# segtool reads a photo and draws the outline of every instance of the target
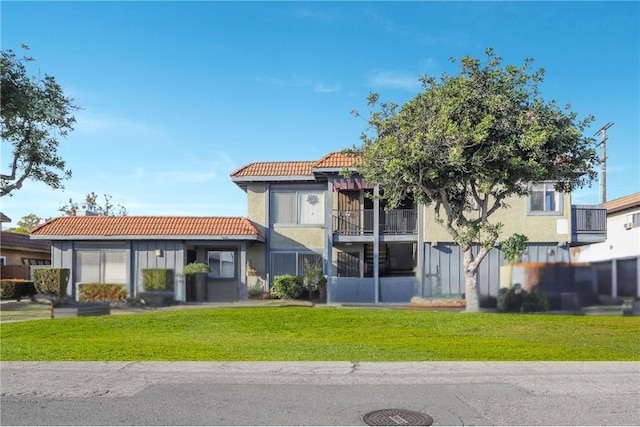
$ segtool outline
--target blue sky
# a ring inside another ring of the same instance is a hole
[[[367,122],[350,114],[352,108],[366,114],[366,97],[373,90],[385,101],[407,102],[421,90],[418,79],[423,74],[438,76],[443,72],[458,73],[448,58],[466,55],[481,57],[486,47],[492,47],[508,63],[520,65],[525,57],[535,57],[534,66],[547,69],[541,93],[545,99],[571,104],[580,117],[593,113],[596,118],[589,135],[608,122],[615,122],[608,132],[607,195],[611,200],[640,190],[639,106],[640,102],[640,2],[156,2],[4,2],[0,5],[2,49],[18,49],[21,43],[29,44],[37,65],[32,71],[53,74],[79,106],[76,128],[61,145],[60,151],[74,175],[62,191],[54,191],[40,183],[28,182],[12,197],[0,198],[1,210],[15,222],[30,212],[45,218],[59,215],[58,209],[69,197],[81,202],[87,192],[112,194],[112,202],[126,206],[130,215],[246,216],[246,196],[228,177],[233,170],[254,161],[315,160],[327,153],[357,144]],[[573,204],[600,202],[599,184],[573,193]],[[2,171],[6,170],[10,154],[2,143]]]

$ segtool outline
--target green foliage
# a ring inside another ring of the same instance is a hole
[[[305,289],[304,281],[302,276],[294,276],[287,274],[275,277],[274,283],[271,289],[271,292],[275,297],[283,299],[295,299],[301,296]]]
[[[72,99],[67,97],[53,76],[45,74],[43,78],[28,75],[26,64],[35,60],[27,55],[19,59],[12,49],[2,50],[0,59],[1,81],[0,85],[1,117],[1,137],[3,146],[4,164],[9,164],[10,171],[0,174],[0,196],[7,196],[13,191],[21,188],[26,179],[43,182],[54,189],[63,188],[62,181],[71,177],[71,171],[65,169],[65,162],[58,154],[59,138],[65,138],[76,121],[71,113],[79,107],[74,105]],[[22,45],[23,50],[28,50],[28,46]],[[6,142],[11,147],[5,147]]]
[[[142,269],[143,279],[143,287],[144,291],[156,291],[169,290],[173,289],[174,279],[174,269]]]
[[[527,292],[522,289],[521,285],[517,284],[510,288],[500,288],[498,295],[497,305],[498,311],[511,312],[543,312],[548,311],[549,304],[547,294],[543,291],[535,289],[531,292]]]
[[[79,300],[82,302],[116,302],[125,301],[127,297],[127,291],[124,285],[120,284],[96,283],[83,283],[79,285]]]
[[[316,361],[623,361],[640,361],[640,347],[637,340],[640,327],[640,317],[544,315],[479,313],[459,313],[424,310],[400,310],[372,308],[249,307],[241,309],[233,308],[146,311],[144,313],[93,318],[63,318],[52,321],[46,319],[2,324],[0,357],[2,361]],[[21,307],[37,307],[46,312],[49,306],[25,304]]]
[[[70,275],[70,270],[65,268],[40,268],[33,270],[33,276],[38,293],[52,295],[58,297],[63,297],[67,295],[66,293]]]
[[[501,243],[500,247],[504,257],[507,261],[514,262],[519,262],[524,252],[526,251],[527,247],[528,238],[524,235],[516,233],[511,236]]]
[[[79,215],[81,211],[85,209],[101,216],[126,216],[128,212],[126,208],[119,204],[116,206],[111,203],[112,196],[108,194],[104,194],[104,203],[99,202],[99,197],[94,191],[85,195],[85,201],[82,206],[81,206],[70,197],[66,204],[59,208],[59,211],[66,216],[75,216]]]
[[[5,299],[18,299],[22,296],[28,295],[33,297],[36,293],[34,282],[32,281],[21,279],[2,279],[0,282],[0,298]]]
[[[304,259],[304,272],[303,279],[305,288],[309,291],[313,291],[317,290],[321,287],[326,286],[326,278],[322,275],[323,271],[321,262],[319,262],[312,264],[308,259]]]
[[[589,184],[596,176],[595,166],[599,164],[596,139],[581,135],[593,120],[592,115],[578,121],[576,112],[559,108],[555,101],[547,102],[541,97],[539,85],[543,82],[544,70],[531,71],[532,59],[525,59],[522,66],[502,65],[502,58],[487,48],[485,61],[465,56],[459,61],[460,71],[458,75],[443,74],[439,80],[429,76],[422,77],[424,91],[403,105],[380,102],[377,93],[369,96],[370,113],[368,130],[362,136],[362,145],[349,150],[347,154],[363,159],[357,171],[368,181],[383,187],[388,207],[395,208],[404,198],[411,198],[418,203],[433,206],[438,221],[465,252],[465,269],[475,280],[466,280],[467,310],[477,310],[477,273],[480,263],[498,239],[503,224],[490,221],[492,214],[504,207],[508,197],[529,195],[531,182],[554,181],[558,191],[568,192]],[[474,257],[472,243],[479,243],[482,247]]]
[[[207,273],[211,272],[207,264],[200,262],[194,262],[186,265],[183,270],[183,274],[188,275],[190,275],[200,273]]]
[[[19,220],[17,222],[17,227],[7,229],[7,231],[20,234],[29,234],[31,230],[35,228],[46,221],[42,218],[41,218],[34,214],[29,214],[24,216]]]

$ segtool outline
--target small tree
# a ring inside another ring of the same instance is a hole
[[[511,236],[504,241],[501,245],[501,250],[505,259],[511,263],[520,262],[525,251],[526,251],[527,247],[528,238],[524,235],[516,233]]]
[[[394,208],[407,196],[417,202],[434,208],[437,219],[463,251],[464,263],[466,306],[468,311],[479,311],[478,274],[480,264],[498,239],[502,225],[489,220],[492,214],[504,207],[506,198],[529,195],[531,182],[553,181],[557,191],[568,192],[590,183],[597,176],[594,167],[599,163],[594,138],[582,137],[583,130],[593,121],[592,115],[580,121],[575,112],[561,110],[554,101],[546,102],[540,97],[539,84],[543,81],[544,69],[530,72],[533,59],[525,59],[523,66],[502,65],[502,59],[487,48],[485,62],[469,57],[460,59],[460,73],[456,77],[444,73],[440,80],[425,75],[421,80],[425,91],[399,108],[395,103],[378,103],[378,94],[369,94],[369,104],[372,110],[368,121],[372,135],[364,133],[362,137],[363,144],[348,151],[362,159],[358,169],[367,181],[380,184],[389,208]],[[472,250],[473,245],[480,245],[476,255]]]
[[[35,228],[45,222],[44,219],[34,214],[29,214],[24,216],[19,220],[17,222],[17,227],[8,228],[7,231],[20,234],[29,234],[31,230]]]
[[[104,216],[126,216],[128,213],[126,208],[119,204],[116,206],[111,203],[112,196],[108,194],[104,194],[104,203],[99,202],[99,196],[94,192],[86,194],[84,205],[93,210],[97,215]],[[71,198],[70,197],[67,203],[58,210],[65,216],[77,216],[80,212],[82,208],[80,205]]]
[[[10,160],[8,173],[0,173],[0,197],[10,195],[12,191],[20,189],[26,179],[42,182],[55,189],[63,188],[62,181],[71,177],[71,171],[66,168],[65,162],[58,154],[59,138],[64,138],[72,129],[76,119],[71,113],[79,108],[65,94],[53,76],[46,75],[42,78],[28,75],[26,64],[35,60],[27,55],[19,59],[12,49],[2,51],[0,61],[1,77],[0,92],[1,110],[1,134],[3,151]],[[28,46],[22,45],[23,50],[28,50]],[[5,147],[6,142],[11,148]]]

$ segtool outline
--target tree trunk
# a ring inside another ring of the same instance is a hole
[[[465,289],[466,311],[469,312],[479,312],[478,276],[478,265],[474,261],[472,250],[472,245],[463,246],[464,260],[465,284]]]

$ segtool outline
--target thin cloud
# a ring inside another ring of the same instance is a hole
[[[75,132],[98,133],[120,133],[138,135],[157,136],[160,132],[156,129],[144,123],[124,118],[87,113],[78,113],[76,116]]]
[[[282,87],[311,88],[314,92],[321,93],[333,93],[341,90],[341,86],[338,84],[329,85],[323,82],[309,78],[296,76],[291,76],[293,77],[282,79],[284,78],[276,78],[258,79],[259,82],[266,82],[272,85]]]
[[[417,76],[393,71],[385,71],[381,72],[378,72],[372,75],[369,79],[371,86],[378,89],[392,89],[415,90],[420,88],[420,83]]]

